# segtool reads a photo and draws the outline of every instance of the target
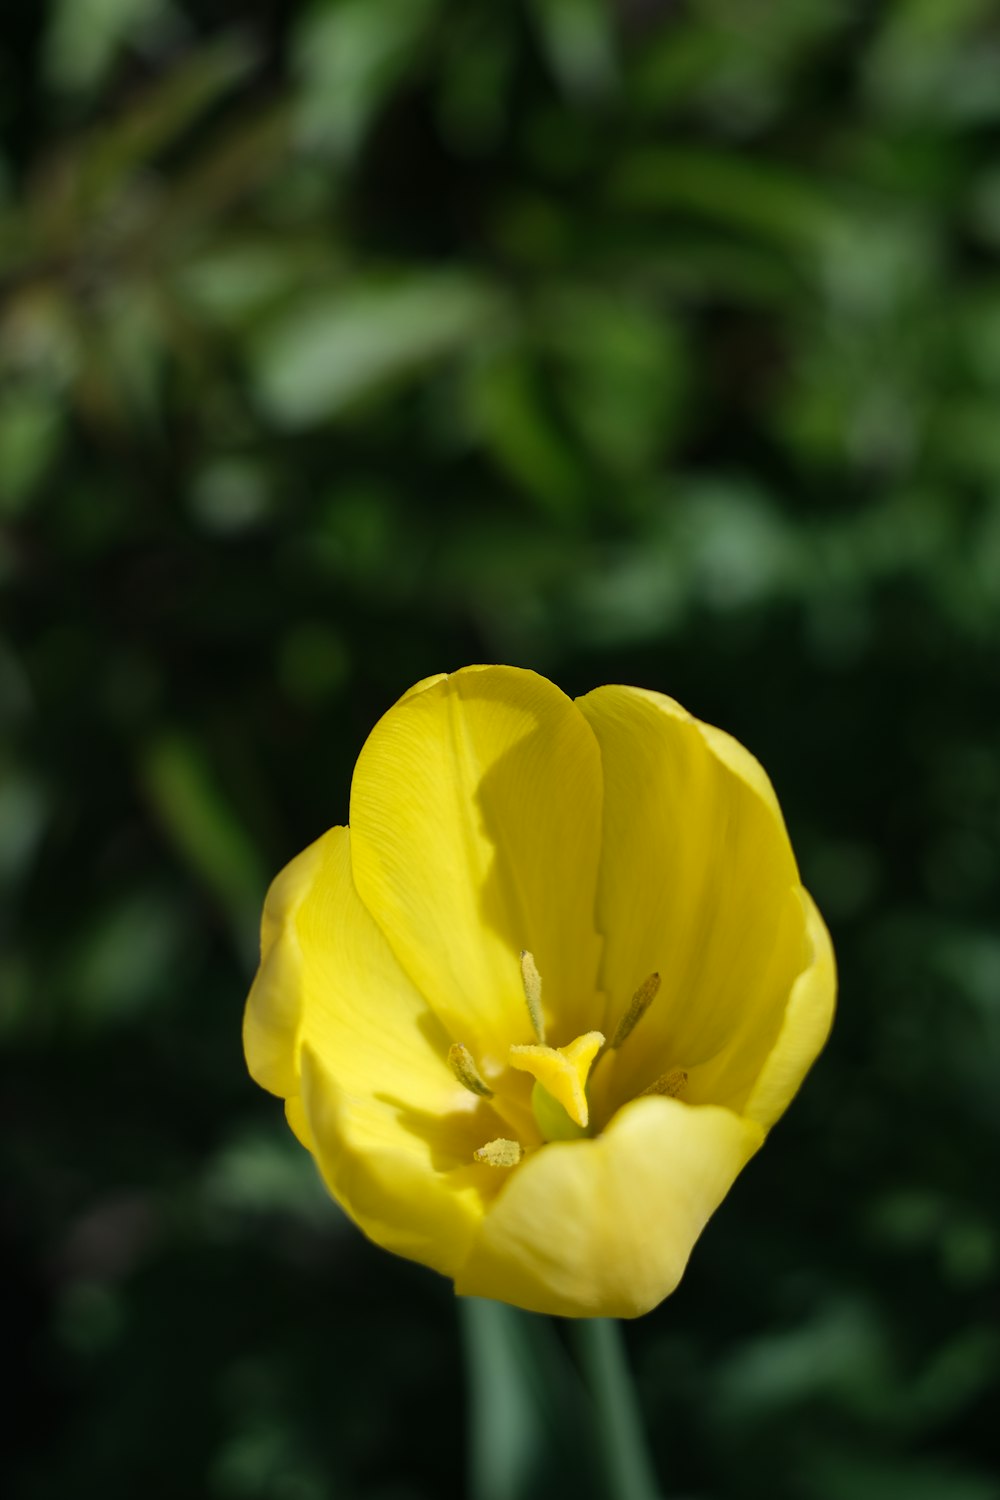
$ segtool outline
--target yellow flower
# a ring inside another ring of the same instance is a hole
[[[828,1035],[836,991],[828,932],[800,879],[774,791],[757,761],[734,740],[655,692],[607,685],[573,702],[540,675],[489,665],[428,679],[412,688],[378,723],[361,752],[352,783],[349,827],[334,827],[289,864],[269,890],[263,918],[261,964],[247,1004],[244,1039],[249,1069],[258,1083],[285,1099],[289,1125],[314,1156],[331,1194],[373,1241],[453,1277],[457,1291],[568,1316],[635,1316],[673,1291],[704,1224],[791,1099]]]

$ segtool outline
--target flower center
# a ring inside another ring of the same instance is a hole
[[[609,1043],[601,1031],[585,1032],[561,1048],[546,1044],[541,977],[531,953],[524,949],[520,956],[521,977],[527,1011],[537,1042],[509,1046],[508,1065],[535,1078],[530,1100],[534,1121],[544,1142],[575,1140],[592,1133],[588,1081],[593,1065],[607,1054],[618,1051],[653,1002],[660,987],[660,974],[652,973],[634,993]],[[487,1101],[495,1098],[494,1091],[482,1076],[469,1049],[463,1043],[453,1043],[447,1058],[457,1080],[470,1092]],[[472,1154],[475,1161],[502,1169],[517,1166],[526,1152],[518,1140],[499,1137],[488,1141]],[[642,1092],[678,1097],[687,1085],[687,1072],[675,1067],[659,1077]]]

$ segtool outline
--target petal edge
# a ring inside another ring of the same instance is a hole
[[[567,1316],[639,1316],[654,1307],[676,1288],[698,1235],[766,1134],[758,1124],[715,1106],[693,1107],[663,1096],[641,1098],[624,1107],[601,1136],[591,1140],[549,1144],[520,1165],[487,1211],[468,1258],[455,1276],[457,1293],[503,1299],[531,1311]]]

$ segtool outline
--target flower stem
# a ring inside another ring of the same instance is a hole
[[[564,1492],[584,1497],[589,1495],[588,1478],[593,1473],[593,1450],[586,1440],[586,1395],[575,1366],[557,1333],[553,1319],[528,1313],[499,1302],[464,1297],[458,1300],[468,1369],[470,1493],[474,1500],[532,1500]]]
[[[581,1319],[570,1324],[586,1383],[593,1401],[596,1417],[596,1437],[605,1472],[607,1492],[618,1500],[659,1500],[660,1492],[654,1473],[619,1323],[613,1319]]]

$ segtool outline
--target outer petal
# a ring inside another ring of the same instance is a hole
[[[464,669],[401,700],[377,725],[361,753],[352,785],[351,810],[354,879],[360,896],[452,1038],[474,1048],[481,1068],[494,1077],[505,1064],[509,1043],[532,1041],[520,979],[519,952],[531,949],[543,978],[543,1005],[557,1042],[566,1041],[589,1025],[588,1009],[594,1006],[598,946],[593,917],[600,838],[601,766],[595,738],[570,699],[538,675],[505,666]]]
[[[768,1127],[780,1117],[797,1091],[806,1073],[827,1040],[833,1019],[837,981],[833,948],[825,925],[810,896],[803,889],[799,894],[804,908],[811,950],[809,963],[794,983],[777,1040],[753,1086],[744,1108],[747,1115]]]
[[[606,939],[601,978],[610,1003],[604,1029],[612,1031],[633,990],[647,974],[658,970],[663,981],[659,995],[614,1062],[614,1097],[627,1099],[667,1067],[683,1067],[690,1077],[685,1097],[695,1103],[712,1100],[738,1110],[777,1039],[793,984],[810,960],[796,865],[773,790],[758,762],[726,734],[698,722],[670,698],[638,689],[605,686],[578,700],[601,745],[605,787],[604,832],[597,915]]]
[[[487,1102],[470,1095],[456,1080],[446,1061],[448,1040],[357,895],[351,878],[349,830],[335,827],[294,860],[274,881],[265,904],[261,966],[249,997],[243,1033],[248,1064],[258,1083],[286,1096],[289,1124],[313,1153],[334,1196],[369,1235],[388,1247],[450,1272],[500,1183],[488,1168],[469,1167],[474,1149],[506,1128]]]
[[[261,963],[248,999],[244,1025],[244,1044],[251,1075],[265,1087],[286,1097],[299,1093],[300,1051],[309,1042],[341,1084],[352,1090],[396,1094],[408,1104],[444,1112],[472,1098],[461,1088],[447,1064],[448,1038],[403,970],[355,892],[351,876],[349,831],[339,826],[330,830],[291,862],[274,880],[266,898],[262,926]]]
[[[646,1097],[625,1106],[600,1138],[547,1145],[517,1168],[489,1210],[467,1261],[456,1275],[456,1290],[462,1294],[498,1298],[535,1311],[567,1316],[638,1316],[655,1306],[677,1286],[699,1233],[765,1135],[761,1126],[714,1106],[694,1107],[666,1097]]]
[[[300,853],[273,879],[266,896],[261,923],[260,962],[246,1005],[243,1024],[243,1046],[250,1074],[259,1085],[285,1098],[298,1093],[298,1041],[304,1002],[304,974],[314,960],[302,949],[299,933],[299,913],[308,906],[310,895],[324,867],[330,847],[345,830],[335,829]]]
[[[311,1149],[328,1189],[369,1238],[385,1248],[453,1277],[466,1255],[483,1215],[483,1192],[495,1191],[494,1170],[471,1164],[472,1151],[499,1129],[475,1119],[475,1112],[440,1118],[414,1116],[409,1128],[403,1127],[398,1113],[377,1096],[349,1094],[309,1045],[303,1049],[302,1113]]]

